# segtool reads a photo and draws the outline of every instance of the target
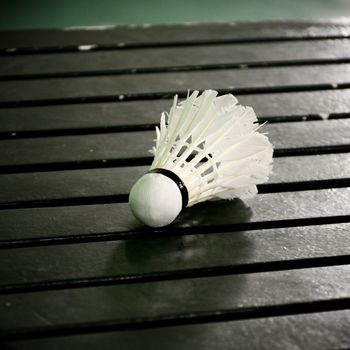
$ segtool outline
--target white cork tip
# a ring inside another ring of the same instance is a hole
[[[182,196],[180,190],[175,182],[163,174],[153,173],[149,173],[141,177],[132,188],[129,197],[129,204],[132,211],[136,218],[145,224],[152,227],[160,227],[168,225],[176,219],[182,208]]]

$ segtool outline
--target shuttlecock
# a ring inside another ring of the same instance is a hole
[[[258,132],[260,125],[256,123],[257,118],[252,108],[239,105],[237,100],[233,95],[229,94],[217,97],[217,91],[207,90],[200,95],[198,91],[194,91],[185,101],[179,103],[176,95],[169,113],[163,113],[161,117],[160,128],[156,128],[157,139],[152,151],[154,159],[149,172],[140,178],[132,188],[129,197],[129,203],[134,216],[148,226],[159,227],[170,224],[178,215],[183,208],[188,207],[200,202],[212,199],[231,199],[238,197],[244,200],[253,197],[257,192],[256,185],[266,181],[272,168],[272,158],[273,150],[267,136]]]

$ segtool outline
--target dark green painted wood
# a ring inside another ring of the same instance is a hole
[[[335,216],[348,215],[350,211],[350,188],[345,188],[323,190],[264,194],[258,195],[249,208],[239,200],[231,201],[209,202],[202,203],[185,210],[174,224],[165,229],[165,234],[176,235],[181,234],[182,229],[187,230],[192,227],[196,232],[217,226],[221,226],[227,230],[230,226],[249,222],[252,223],[267,222],[279,220],[295,220],[309,218],[320,217],[318,222],[322,223],[324,218]],[[94,235],[90,239],[96,239],[96,234],[106,233],[109,239],[121,239],[136,236],[138,231],[151,238],[150,231],[145,229],[132,215],[127,203],[119,203],[115,204],[92,205],[50,208],[22,209],[14,210],[0,210],[1,241],[37,238],[53,238],[86,235]],[[101,239],[105,238],[102,234]]]
[[[93,135],[73,136],[11,140],[4,140],[0,141],[1,158],[0,165],[29,164],[63,162],[73,162],[87,160],[118,159],[125,159],[139,157],[150,157],[149,149],[154,145],[155,131],[130,132]],[[291,123],[281,123],[267,124],[262,130],[268,132],[270,140],[276,149],[338,145],[350,143],[350,119],[342,120],[315,121],[304,123],[295,122]]]
[[[330,64],[326,65],[317,65],[292,67],[288,69],[280,67],[273,67],[249,69],[245,68],[231,71],[206,72],[204,76],[197,82],[196,76],[192,74],[191,81],[185,81],[182,86],[185,86],[185,91],[196,88],[199,84],[206,88],[215,88],[218,86],[213,86],[210,78],[214,76],[216,81],[223,80],[231,89],[247,88],[247,94],[251,88],[258,88],[265,89],[269,87],[275,87],[279,88],[284,87],[293,90],[293,86],[301,86],[306,85],[305,89],[307,90],[309,85],[324,84],[335,87],[340,84],[348,84],[350,81],[350,64]],[[138,92],[135,83],[141,87],[143,86],[141,78],[147,79],[149,84],[155,86],[151,89],[157,88],[157,78],[162,79],[160,74],[151,76],[145,75],[141,77],[135,75],[131,77],[127,76],[122,76],[117,79],[113,77],[89,77],[35,80],[12,81],[0,82],[0,101],[5,102],[21,102],[33,100],[57,99],[102,96],[106,95],[111,96],[115,96],[116,101],[120,100],[120,96],[130,92]],[[131,84],[131,89],[128,89],[126,82]],[[197,72],[197,76],[202,75],[204,72]],[[151,78],[155,78],[153,82]]]
[[[101,169],[77,170],[27,173],[19,174],[0,174],[0,186],[2,190],[0,194],[0,204],[48,200],[103,196],[121,196],[119,200],[124,200],[133,185],[142,175],[148,171],[149,166],[135,166],[131,167],[121,167]],[[277,158],[274,161],[274,171],[269,180],[270,184],[335,179],[350,178],[350,153]]]
[[[45,54],[34,55],[28,60],[28,56],[0,57],[0,77],[31,74],[66,73],[66,72],[117,71],[138,68],[159,68],[223,64],[247,64],[259,62],[272,62],[281,61],[292,62],[300,60],[346,59],[350,58],[350,41],[346,39],[338,39],[336,40],[328,40],[269,43],[249,44],[214,45],[190,46],[166,48],[146,48],[112,51],[101,51],[81,53],[63,53],[59,55]],[[140,81],[141,77],[134,77]]]
[[[108,103],[73,105],[47,106],[20,108],[1,109],[0,118],[0,132],[14,132],[38,130],[57,130],[64,129],[77,130],[85,128],[124,127],[128,126],[135,127],[142,124],[150,124],[159,123],[161,112],[169,109],[172,100],[146,100],[144,101],[132,101],[120,103]],[[333,90],[306,92],[251,95],[239,96],[240,104],[253,106],[258,116],[271,118],[276,120],[280,117],[298,117],[321,114],[325,116],[334,113],[346,114],[350,113],[350,89]],[[202,89],[214,78],[205,81],[205,86],[199,81],[207,72],[190,72],[186,73],[170,73],[168,79],[163,80],[164,86],[157,82],[156,88],[172,91],[172,85],[174,80],[184,85],[180,88],[185,89],[190,80],[196,81],[196,87]],[[147,80],[145,80],[142,87],[145,88]],[[195,79],[190,78],[195,74]]]
[[[106,321],[112,320],[116,322],[127,320],[159,318],[172,315],[178,317],[182,314],[193,314],[218,310],[222,311],[250,307],[335,299],[349,297],[350,266],[335,266],[309,269],[281,271],[239,275],[189,279],[125,285],[32,293],[0,296],[0,324],[3,331],[17,328],[32,327],[42,327]]]
[[[322,348],[332,348],[336,349],[347,348],[350,342],[348,327],[350,320],[350,310],[266,318],[258,319],[171,327],[146,330],[102,333],[75,336],[23,341],[12,343],[7,347],[11,349],[36,349],[40,348],[51,349],[63,348],[70,349],[83,348],[87,350],[99,348],[108,349],[115,349],[117,343],[119,349],[139,349],[152,350],[156,348],[169,350],[188,349],[199,349],[210,350],[215,348],[219,345],[221,350],[242,349],[251,349],[306,348],[312,350],[318,350]]]
[[[36,287],[27,283],[45,282],[44,288],[58,288],[71,285],[76,280],[76,286],[95,285],[100,280],[100,284],[131,282],[124,276],[132,276],[164,273],[163,279],[172,278],[174,271],[188,271],[192,269],[217,269],[217,273],[241,272],[250,266],[252,270],[257,263],[278,263],[274,264],[265,264],[254,268],[263,270],[271,268],[280,269],[284,263],[296,262],[292,266],[307,267],[313,264],[327,264],[327,258],[318,262],[317,258],[335,257],[333,261],[337,262],[336,256],[350,255],[350,239],[349,235],[350,223],[318,226],[294,227],[253,231],[243,231],[222,233],[216,232],[211,234],[173,237],[165,234],[163,237],[138,239],[130,241],[84,243],[78,244],[4,250],[0,251],[0,274],[2,278],[0,285],[0,291],[7,292],[5,285],[17,285],[23,289]],[[201,272],[193,270],[192,275]],[[230,267],[225,270],[225,265]]]
[[[272,123],[265,127],[279,154],[290,157],[275,158],[275,173],[262,190],[275,192],[262,194],[247,204],[239,200],[204,203],[185,210],[172,226],[157,231],[144,227],[133,218],[125,199],[130,186],[146,168],[141,166],[127,167],[146,163],[154,132],[149,130],[159,120],[160,112],[170,106],[169,95],[192,88],[240,89],[242,103],[254,106],[260,115],[279,121],[283,118],[347,117],[349,112],[349,64],[339,64],[349,59],[348,24],[294,23],[234,25],[223,24],[140,28],[120,28],[98,31],[44,31],[0,33],[0,47],[37,47],[27,50],[7,52],[1,58],[3,74],[15,74],[163,67],[197,64],[240,63],[267,61],[276,67],[245,68],[198,71],[16,81],[1,81],[0,100],[41,105],[37,107],[0,108],[0,137],[6,138],[5,132],[30,132],[17,139],[0,141],[0,166],[18,165],[17,171],[37,170],[31,173],[0,175],[1,202],[48,200],[68,200],[65,206],[0,210],[0,322],[2,331],[13,331],[12,336],[57,337],[30,341],[27,348],[140,348],[223,348],[281,348],[342,348],[348,345],[349,264],[349,238],[350,188],[345,188],[349,177],[349,153],[335,154],[329,152],[347,151],[350,139],[349,119],[312,122]],[[120,166],[103,170],[103,164],[96,162],[94,169],[64,171],[73,163],[79,168],[79,161],[108,159],[127,160],[116,164]],[[75,198],[90,200],[98,196],[119,195],[119,203],[66,205]],[[131,328],[174,324],[178,326],[102,334],[98,332],[121,328],[120,322]],[[74,53],[76,45],[109,44],[104,51]],[[338,60],[338,64],[296,66],[296,60]],[[105,95],[115,96],[117,102],[88,104],[79,97],[101,98]],[[56,171],[39,172],[40,162],[52,171],[58,162],[67,162]],[[169,93],[168,100],[139,100],[146,93],[160,98]],[[293,67],[278,67],[272,60],[291,61]],[[23,348],[24,342],[9,342],[7,348]],[[134,95],[135,101],[122,102],[123,95]],[[71,332],[81,335],[73,337],[62,336]],[[49,130],[56,130],[60,136],[53,137]],[[139,48],[121,48],[123,44]],[[281,153],[290,148],[294,153]],[[329,154],[317,155],[326,149]],[[48,103],[62,104],[48,107]]]

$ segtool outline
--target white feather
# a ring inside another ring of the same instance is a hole
[[[257,118],[252,108],[239,105],[237,99],[231,94],[217,97],[217,91],[211,90],[206,90],[200,96],[198,91],[194,91],[187,99],[179,103],[175,97],[166,122],[166,116],[163,112],[159,130],[157,127],[157,138],[154,153],[155,157],[150,169],[159,168],[167,169],[178,175],[186,186],[189,193],[189,206],[206,200],[218,198],[230,199],[239,197],[243,199],[253,197],[257,192],[256,185],[266,181],[272,169],[272,158],[273,150],[271,144],[266,136],[258,132]]]

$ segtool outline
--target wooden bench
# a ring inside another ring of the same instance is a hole
[[[246,349],[346,348],[350,346],[350,189],[350,23],[308,23],[283,22],[135,27],[124,27],[101,30],[57,30],[0,32],[0,340],[5,349]],[[128,193],[133,183],[148,169],[151,159],[149,153],[161,111],[169,109],[174,93],[184,97],[188,90],[209,88],[235,94],[242,104],[253,106],[274,146],[274,172],[268,183],[259,186],[259,195],[249,204],[239,200],[202,203],[184,211],[174,225],[156,230],[144,227],[133,218],[127,203]]]

